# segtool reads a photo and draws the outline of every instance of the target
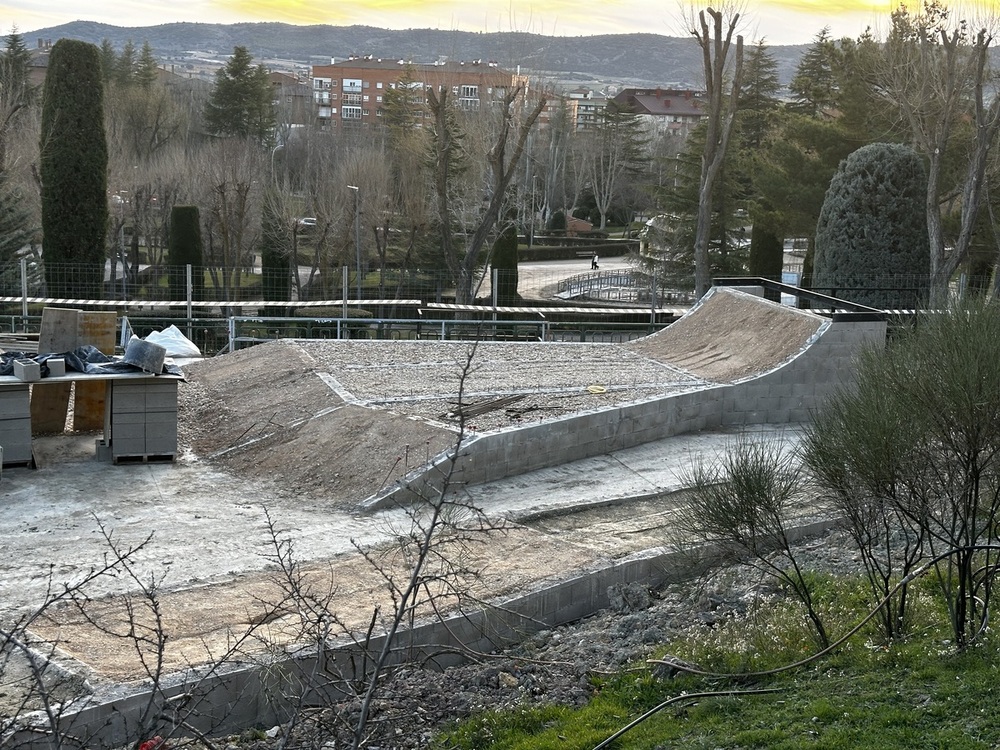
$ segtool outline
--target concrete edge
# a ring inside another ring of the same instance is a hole
[[[271,657],[254,664],[211,665],[167,677],[159,690],[121,688],[96,694],[55,709],[63,747],[118,747],[186,723],[188,735],[191,728],[206,735],[232,734],[250,727],[278,725],[303,705],[324,705],[343,696],[336,681],[358,675],[358,665],[366,663],[362,647],[357,642],[343,641],[322,651],[306,647],[282,658]],[[398,635],[392,658],[392,664],[417,661],[443,668],[464,662],[467,653],[488,652],[509,646],[536,632],[582,619],[608,607],[610,587],[638,583],[651,587],[687,580],[722,562],[722,549],[711,544],[678,551],[663,547],[652,548],[502,601],[484,604],[441,620],[423,623]],[[51,747],[53,739],[46,731],[47,719],[41,712],[26,717],[20,728],[0,737],[0,745],[31,750]],[[839,524],[839,519],[826,518],[802,524],[787,531],[793,541],[824,533]],[[338,676],[317,687],[314,680],[317,673]],[[369,651],[381,648],[382,636],[368,642]]]

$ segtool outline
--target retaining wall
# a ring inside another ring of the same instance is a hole
[[[37,731],[18,731],[3,737],[3,746],[27,750],[47,750],[51,748],[120,747],[159,734],[191,735],[193,730],[208,736],[232,734],[254,727],[270,727],[287,721],[298,708],[328,704],[343,697],[337,685],[346,679],[364,679],[363,666],[371,664],[360,646],[344,642],[322,651],[308,650],[263,664],[210,666],[164,680],[159,692],[144,688],[122,689],[119,696],[100,695],[87,699],[82,707],[56,706],[59,739]],[[653,587],[685,580],[720,561],[720,550],[707,546],[679,552],[657,547],[510,599],[443,619],[422,624],[399,634],[391,663],[422,661],[441,668],[462,662],[468,652],[488,653],[520,641],[532,633],[581,619],[609,606],[612,589],[629,583]],[[820,519],[788,530],[791,541],[823,533],[837,522]],[[384,642],[378,636],[369,643],[368,654],[378,651]]]
[[[837,389],[853,382],[855,358],[864,346],[885,344],[886,321],[828,321],[824,322],[816,333],[802,348],[774,370],[730,384],[705,384],[685,392],[611,408],[579,413],[538,424],[469,437],[463,442],[451,473],[452,452],[442,453],[425,468],[412,472],[392,487],[366,501],[365,508],[372,510],[438,493],[446,480],[453,486],[484,483],[632,447],[676,435],[734,425],[803,423]]]

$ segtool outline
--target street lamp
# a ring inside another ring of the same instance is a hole
[[[356,290],[357,299],[361,300],[361,252],[360,229],[360,191],[358,186],[348,185],[348,189],[354,191],[355,201],[354,229],[355,239],[356,261]]]

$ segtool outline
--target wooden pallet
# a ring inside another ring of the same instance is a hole
[[[175,454],[145,454],[143,455],[121,455],[113,456],[112,461],[114,465],[129,464],[167,463],[175,461]]]

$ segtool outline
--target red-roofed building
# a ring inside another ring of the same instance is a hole
[[[626,88],[619,93],[608,103],[623,110],[635,113],[649,125],[651,133],[675,135],[685,140],[695,125],[708,115],[703,105],[703,92],[684,89],[666,89],[658,87],[654,89]]]

